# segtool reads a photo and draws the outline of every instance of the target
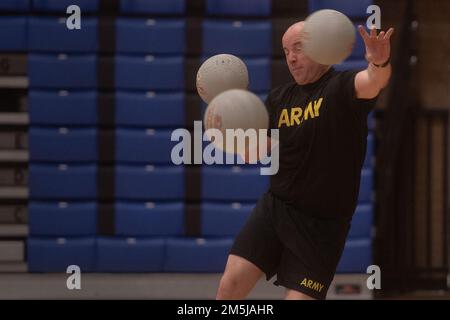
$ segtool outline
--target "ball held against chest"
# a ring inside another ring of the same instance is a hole
[[[260,98],[253,93],[245,90],[237,89],[232,89],[221,93],[212,100],[205,111],[204,120],[204,125],[206,130],[211,129],[217,129],[222,133],[223,141],[213,141],[216,147],[229,153],[241,153],[236,143],[237,139],[233,138],[235,141],[228,146],[226,137],[227,135],[227,129],[242,129],[244,133],[249,129],[253,129],[257,138],[259,133],[258,129],[268,129],[269,119],[267,110]],[[237,134],[236,130],[233,134]]]

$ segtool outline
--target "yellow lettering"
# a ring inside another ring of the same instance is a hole
[[[302,109],[298,107],[295,107],[291,109],[291,120],[290,125],[292,126],[294,125],[294,121],[298,126],[300,123],[300,118],[302,114]]]
[[[307,284],[307,280],[308,279],[304,278],[301,283],[301,285],[302,285],[306,286]]]
[[[316,117],[320,116],[319,115],[319,109],[320,109],[323,98],[321,98],[319,99],[314,101],[314,112]]]
[[[314,115],[312,102],[310,102],[307,107],[304,113],[304,120],[308,120],[309,117],[314,118]]]
[[[323,290],[324,285],[319,284],[319,290],[317,291],[321,292],[322,288]]]
[[[308,280],[307,286],[308,288],[312,288],[312,285],[313,281],[312,280]]]
[[[287,109],[283,109],[280,116],[278,126],[279,129],[283,123],[287,126],[289,127],[290,125],[289,121],[289,117]]]
[[[318,291],[319,291],[319,283],[315,282],[314,283],[312,287],[313,290]]]

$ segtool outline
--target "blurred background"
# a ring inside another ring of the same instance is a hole
[[[170,161],[171,133],[176,128],[192,129],[194,120],[201,120],[205,106],[197,95],[195,84],[197,70],[205,59],[215,54],[230,53],[242,58],[249,69],[250,89],[264,100],[271,88],[292,80],[284,60],[281,38],[287,27],[319,9],[335,9],[344,13],[356,24],[366,24],[368,6],[374,4],[381,8],[381,29],[395,28],[392,44],[393,77],[368,120],[370,130],[358,204],[347,243],[327,298],[335,299],[412,298],[419,297],[448,298],[450,243],[448,151],[449,147],[449,27],[450,2],[444,0],[74,0],[0,0],[0,299],[77,298],[213,299],[232,242],[259,197],[268,187],[268,176],[260,176],[258,166],[217,165],[213,166],[192,165],[176,166]],[[357,43],[350,57],[335,69],[365,69],[363,41],[357,33]],[[283,290],[261,280],[250,297],[256,299],[282,299]],[[68,265],[79,265],[82,273],[82,290],[67,290]],[[67,6],[75,4],[81,8],[81,30],[66,28]],[[366,285],[369,265],[378,265],[381,270],[381,290],[369,290]]]

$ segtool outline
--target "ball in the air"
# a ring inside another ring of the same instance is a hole
[[[249,85],[249,79],[247,67],[243,61],[234,55],[228,54],[220,54],[209,58],[202,64],[197,73],[196,84],[198,93],[205,103],[209,103],[214,97],[223,92],[232,89],[247,89]]]
[[[204,125],[206,130],[213,128],[221,131],[223,137],[222,144],[213,141],[215,147],[228,153],[238,153],[243,150],[238,150],[238,146],[236,142],[229,147],[226,142],[226,129],[243,129],[244,132],[248,129],[256,129],[256,136],[258,137],[260,129],[268,129],[269,121],[268,113],[265,105],[259,97],[253,93],[246,90],[237,89],[233,89],[224,92],[215,97],[210,103],[205,111],[204,120]]]
[[[355,42],[355,27],[348,17],[339,11],[329,9],[325,9],[314,12],[306,18],[303,30],[304,38],[302,39],[304,54],[315,62],[326,65],[338,64],[345,60],[350,54]]]

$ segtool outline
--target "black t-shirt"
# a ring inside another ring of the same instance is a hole
[[[271,91],[265,103],[269,111],[270,129],[279,129],[279,172],[271,177],[270,190],[274,195],[300,210],[321,217],[350,218],[355,210],[359,191],[361,171],[365,156],[368,131],[367,124],[367,115],[375,105],[376,99],[357,99],[354,87],[354,78],[357,71],[338,72],[331,68],[317,81],[311,84],[300,86],[294,82],[279,87]]]

